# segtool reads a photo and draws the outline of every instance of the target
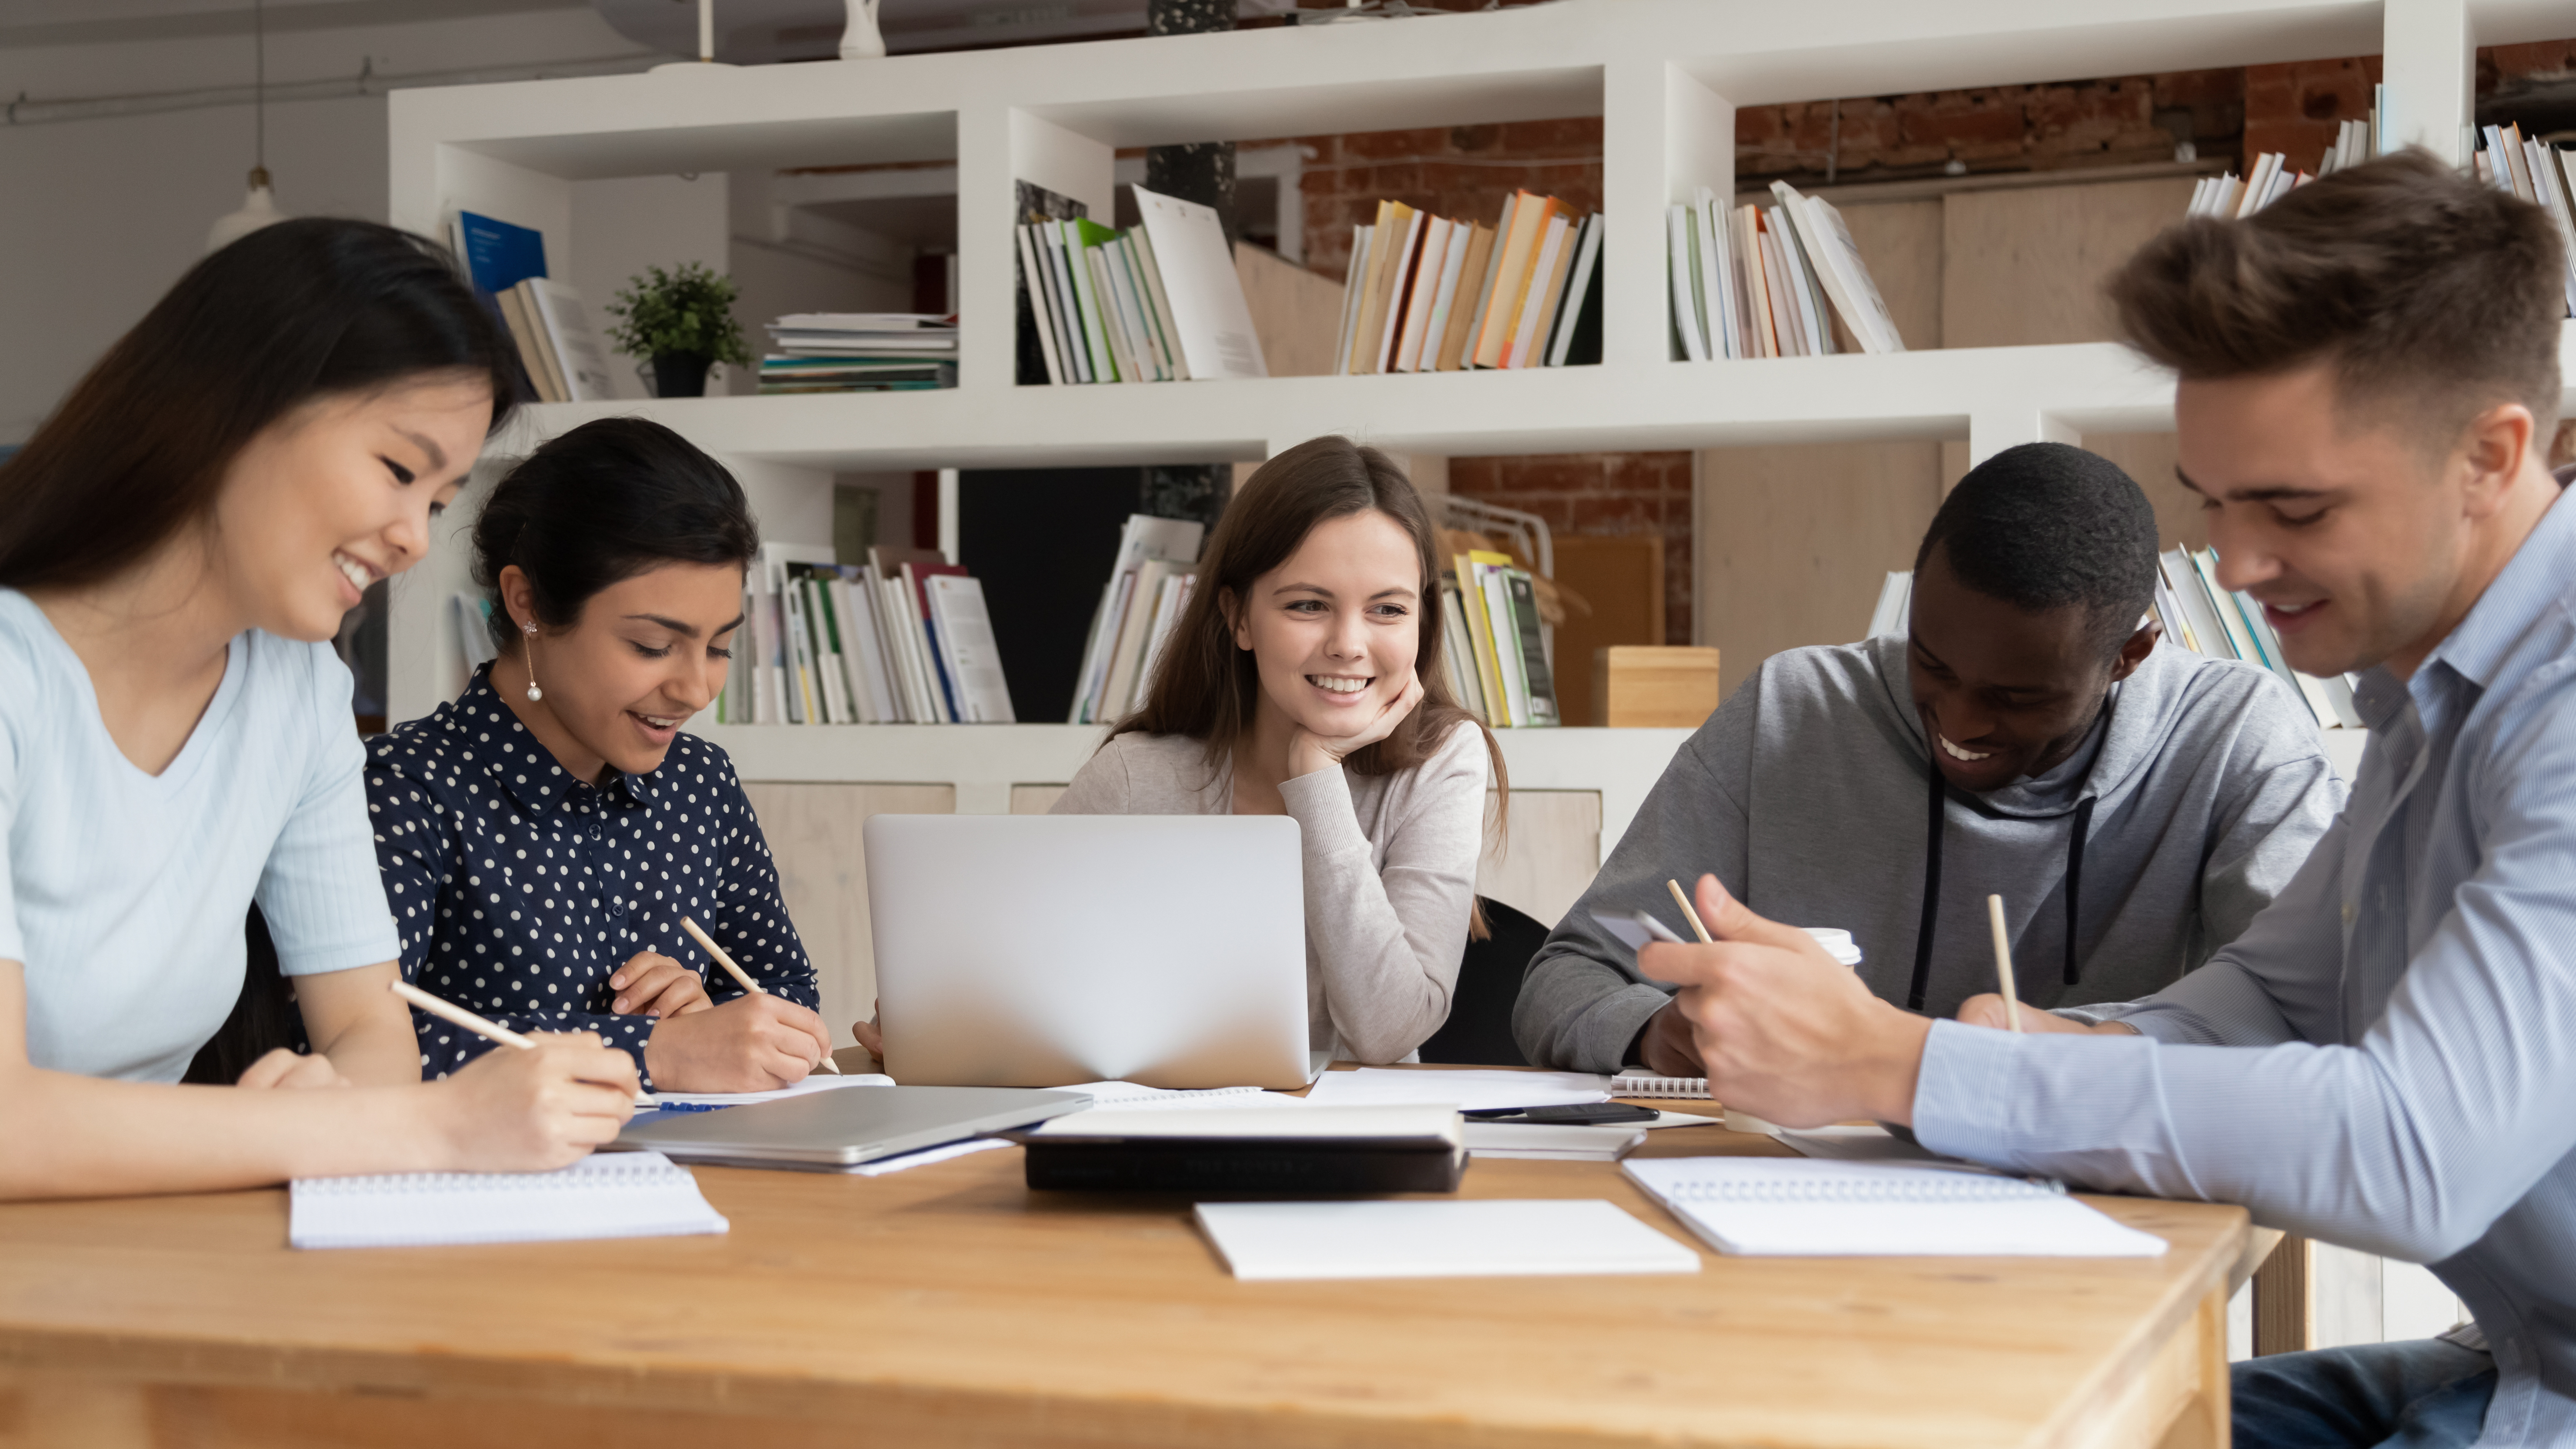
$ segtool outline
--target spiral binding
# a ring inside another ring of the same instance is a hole
[[[1671,1077],[1642,1073],[1623,1073],[1614,1076],[1608,1089],[1613,1097],[1706,1099],[1710,1097],[1706,1078]]]
[[[1953,1178],[1936,1181],[1912,1174],[1884,1181],[1862,1181],[1844,1178],[1807,1180],[1789,1179],[1682,1182],[1656,1188],[1668,1200],[1784,1204],[1836,1204],[1941,1203],[2007,1201],[2056,1196],[2049,1187],[2021,1179],[1961,1172]]]
[[[603,1158],[576,1178],[560,1172],[476,1174],[456,1173],[374,1175],[293,1180],[290,1186],[293,1194],[328,1196],[405,1196],[461,1190],[531,1193],[573,1190],[586,1192],[598,1187],[644,1188],[694,1181],[684,1169],[666,1159],[626,1163]]]

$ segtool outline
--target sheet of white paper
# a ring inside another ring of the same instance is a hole
[[[1701,1255],[1604,1200],[1401,1200],[1390,1201],[1203,1203],[1195,1209],[1198,1222],[1238,1280],[1287,1280],[1674,1273],[1699,1272]]]
[[[1018,1144],[996,1138],[973,1138],[863,1163],[841,1170],[848,1175],[879,1176],[979,1152],[1014,1147]]]
[[[891,1078],[880,1074],[861,1074],[841,1075],[818,1072],[789,1087],[774,1090],[737,1093],[643,1093],[637,1099],[638,1107],[656,1107],[666,1104],[721,1106],[745,1105],[849,1087],[895,1085]]]
[[[1103,1081],[1062,1086],[1051,1090],[1085,1093],[1093,1098],[1093,1109],[1112,1108],[1123,1110],[1187,1110],[1203,1108],[1296,1107],[1304,1105],[1303,1099],[1250,1086],[1187,1090],[1154,1088],[1123,1081]]]
[[[1491,1071],[1422,1071],[1361,1068],[1351,1072],[1325,1072],[1307,1093],[1307,1102],[1340,1105],[1448,1103],[1462,1111],[1499,1110],[1548,1105],[1599,1103],[1608,1100],[1606,1077],[1587,1073]]]

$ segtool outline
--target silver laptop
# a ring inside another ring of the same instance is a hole
[[[972,1137],[1029,1125],[1091,1105],[1089,1096],[1061,1092],[947,1087],[892,1087],[880,1085],[851,1087],[708,1111],[660,1111],[639,1115],[618,1136],[617,1147],[656,1149],[677,1160],[762,1167],[831,1170]]]
[[[1115,1079],[1171,1089],[1250,1085],[1291,1090],[1310,1081],[1300,833],[1294,820],[1284,817],[877,815],[865,823],[866,867],[886,1072],[903,1084],[1046,1086]]]

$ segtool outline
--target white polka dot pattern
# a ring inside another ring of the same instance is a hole
[[[516,1030],[591,1031],[633,1055],[640,1073],[652,1018],[611,1014],[610,975],[640,950],[653,950],[697,969],[718,1004],[743,994],[678,925],[690,916],[769,991],[812,1008],[819,1005],[815,974],[780,897],[776,870],[747,798],[723,750],[683,732],[652,775],[618,775],[604,789],[573,778],[520,724],[480,671],[460,699],[367,742],[366,789],[384,891],[400,934],[404,978]],[[480,1038],[415,1010],[425,1076],[443,1077],[490,1047]]]

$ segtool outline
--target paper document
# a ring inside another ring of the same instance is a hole
[[[2133,1229],[2053,1188],[2021,1179],[1936,1165],[1730,1157],[1627,1159],[1621,1169],[1709,1243],[1730,1254],[1804,1256],[2017,1256],[2140,1257],[2165,1253],[2165,1240]]]
[[[1050,1089],[1085,1094],[1093,1098],[1093,1109],[1187,1110],[1214,1107],[1302,1107],[1305,1099],[1249,1086],[1189,1090],[1153,1088],[1121,1080],[1080,1084]]]
[[[1340,1105],[1447,1103],[1463,1111],[1500,1110],[1535,1106],[1596,1103],[1608,1100],[1607,1077],[1590,1073],[1463,1070],[1459,1071],[1401,1070],[1363,1068],[1348,1072],[1327,1072],[1317,1079],[1305,1098],[1310,1103]]]
[[[1196,1220],[1238,1280],[1279,1280],[1678,1273],[1698,1272],[1701,1255],[1605,1200],[1200,1203]]]
[[[448,1245],[726,1233],[730,1224],[706,1202],[690,1173],[655,1151],[597,1153],[556,1172],[516,1174],[403,1174],[296,1180],[290,1185],[290,1244],[298,1249]]]
[[[781,1089],[736,1093],[642,1093],[637,1100],[638,1107],[687,1106],[736,1106],[771,1101],[848,1087],[895,1085],[892,1078],[879,1074],[832,1074],[818,1071],[797,1083]]]

